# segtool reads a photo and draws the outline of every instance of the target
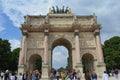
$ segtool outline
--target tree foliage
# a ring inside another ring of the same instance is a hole
[[[18,68],[19,55],[20,48],[17,48],[15,49],[11,52],[10,57],[9,69],[13,71],[17,70]]]
[[[9,64],[8,66],[9,62],[9,60],[11,49],[10,51],[11,46],[10,48],[10,42],[9,44],[8,40],[2,40],[0,37],[0,69],[5,70],[9,68]]]
[[[19,55],[20,48],[17,48],[12,51],[11,52],[11,47],[9,41],[8,40],[4,40],[0,38],[0,69],[3,70],[7,70],[8,69],[13,71],[17,70],[18,63]]]
[[[110,69],[119,68],[120,70],[120,61],[119,63],[120,55],[120,37],[119,36],[115,36],[111,38],[110,39],[105,41],[103,47],[103,51],[106,65],[107,68]]]

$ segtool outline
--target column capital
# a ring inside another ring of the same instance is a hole
[[[82,63],[76,63],[76,68],[79,67],[83,67]]]
[[[28,36],[28,31],[27,30],[23,30],[22,33],[24,36]]]
[[[49,30],[45,29],[47,30],[44,30],[44,35],[47,36],[49,35]]]
[[[95,36],[100,34],[100,30],[98,29],[97,28],[94,32],[94,34]]]
[[[75,36],[79,35],[79,30],[74,30],[74,34]]]

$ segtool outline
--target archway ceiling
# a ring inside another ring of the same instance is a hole
[[[65,46],[68,50],[71,49],[71,45],[69,41],[63,38],[62,38],[55,40],[53,44],[52,45],[52,49],[54,49],[54,47],[59,46]]]

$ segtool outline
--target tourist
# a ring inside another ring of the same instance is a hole
[[[80,71],[79,69],[76,73],[77,80],[81,80],[79,79],[83,76],[82,75]]]
[[[4,80],[9,80],[9,71],[7,70],[6,69],[5,76]]]
[[[50,80],[53,80],[54,79],[54,75],[52,70],[50,73],[49,79],[50,77]]]
[[[3,80],[4,74],[4,72],[0,72],[2,73],[0,75],[1,75],[1,79]]]
[[[64,70],[61,71],[61,76],[62,80],[65,80],[66,76],[66,74]]]
[[[85,74],[85,80],[91,80],[91,77],[89,71],[86,71]]]
[[[102,78],[102,80],[109,80],[109,77],[106,71],[105,70]]]
[[[13,72],[10,76],[10,80],[16,80],[15,75]]]
[[[91,76],[92,80],[97,80],[97,73],[96,75],[95,71],[93,71]]]
[[[72,74],[70,73],[68,73],[66,78],[64,79],[67,80],[73,80],[71,78]]]
[[[72,74],[72,79],[76,79],[76,70],[74,68]]]
[[[23,76],[22,73],[19,73],[18,78],[18,80],[23,80]]]
[[[60,74],[58,70],[57,69],[56,76],[57,80],[59,80],[60,76]]]
[[[28,76],[29,74],[30,73],[26,72],[23,74],[23,80],[28,80]]]
[[[35,72],[36,80],[39,80],[40,78],[40,74],[38,70],[35,70]]]
[[[36,74],[35,76],[36,72],[34,71],[33,70],[32,76],[32,80],[36,80]]]
[[[119,80],[118,73],[119,75],[119,73],[118,69],[115,69],[114,72],[114,76],[115,80]]]

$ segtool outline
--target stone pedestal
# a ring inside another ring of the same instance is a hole
[[[49,72],[49,69],[47,64],[43,64],[42,67],[42,80],[49,80],[49,75],[48,77]]]
[[[25,65],[19,65],[18,68],[18,74],[21,73],[23,74],[25,71]]]
[[[106,71],[105,63],[104,62],[100,62],[99,64],[98,62],[97,69],[97,74],[100,79],[103,75],[104,71]]]
[[[76,71],[79,70],[80,70],[81,73],[83,73],[83,68],[82,63],[77,63],[76,66]]]
[[[76,71],[80,70],[81,74],[83,75],[83,68],[82,63],[77,63],[76,66]],[[81,79],[85,79],[83,78],[85,77],[81,76]]]

